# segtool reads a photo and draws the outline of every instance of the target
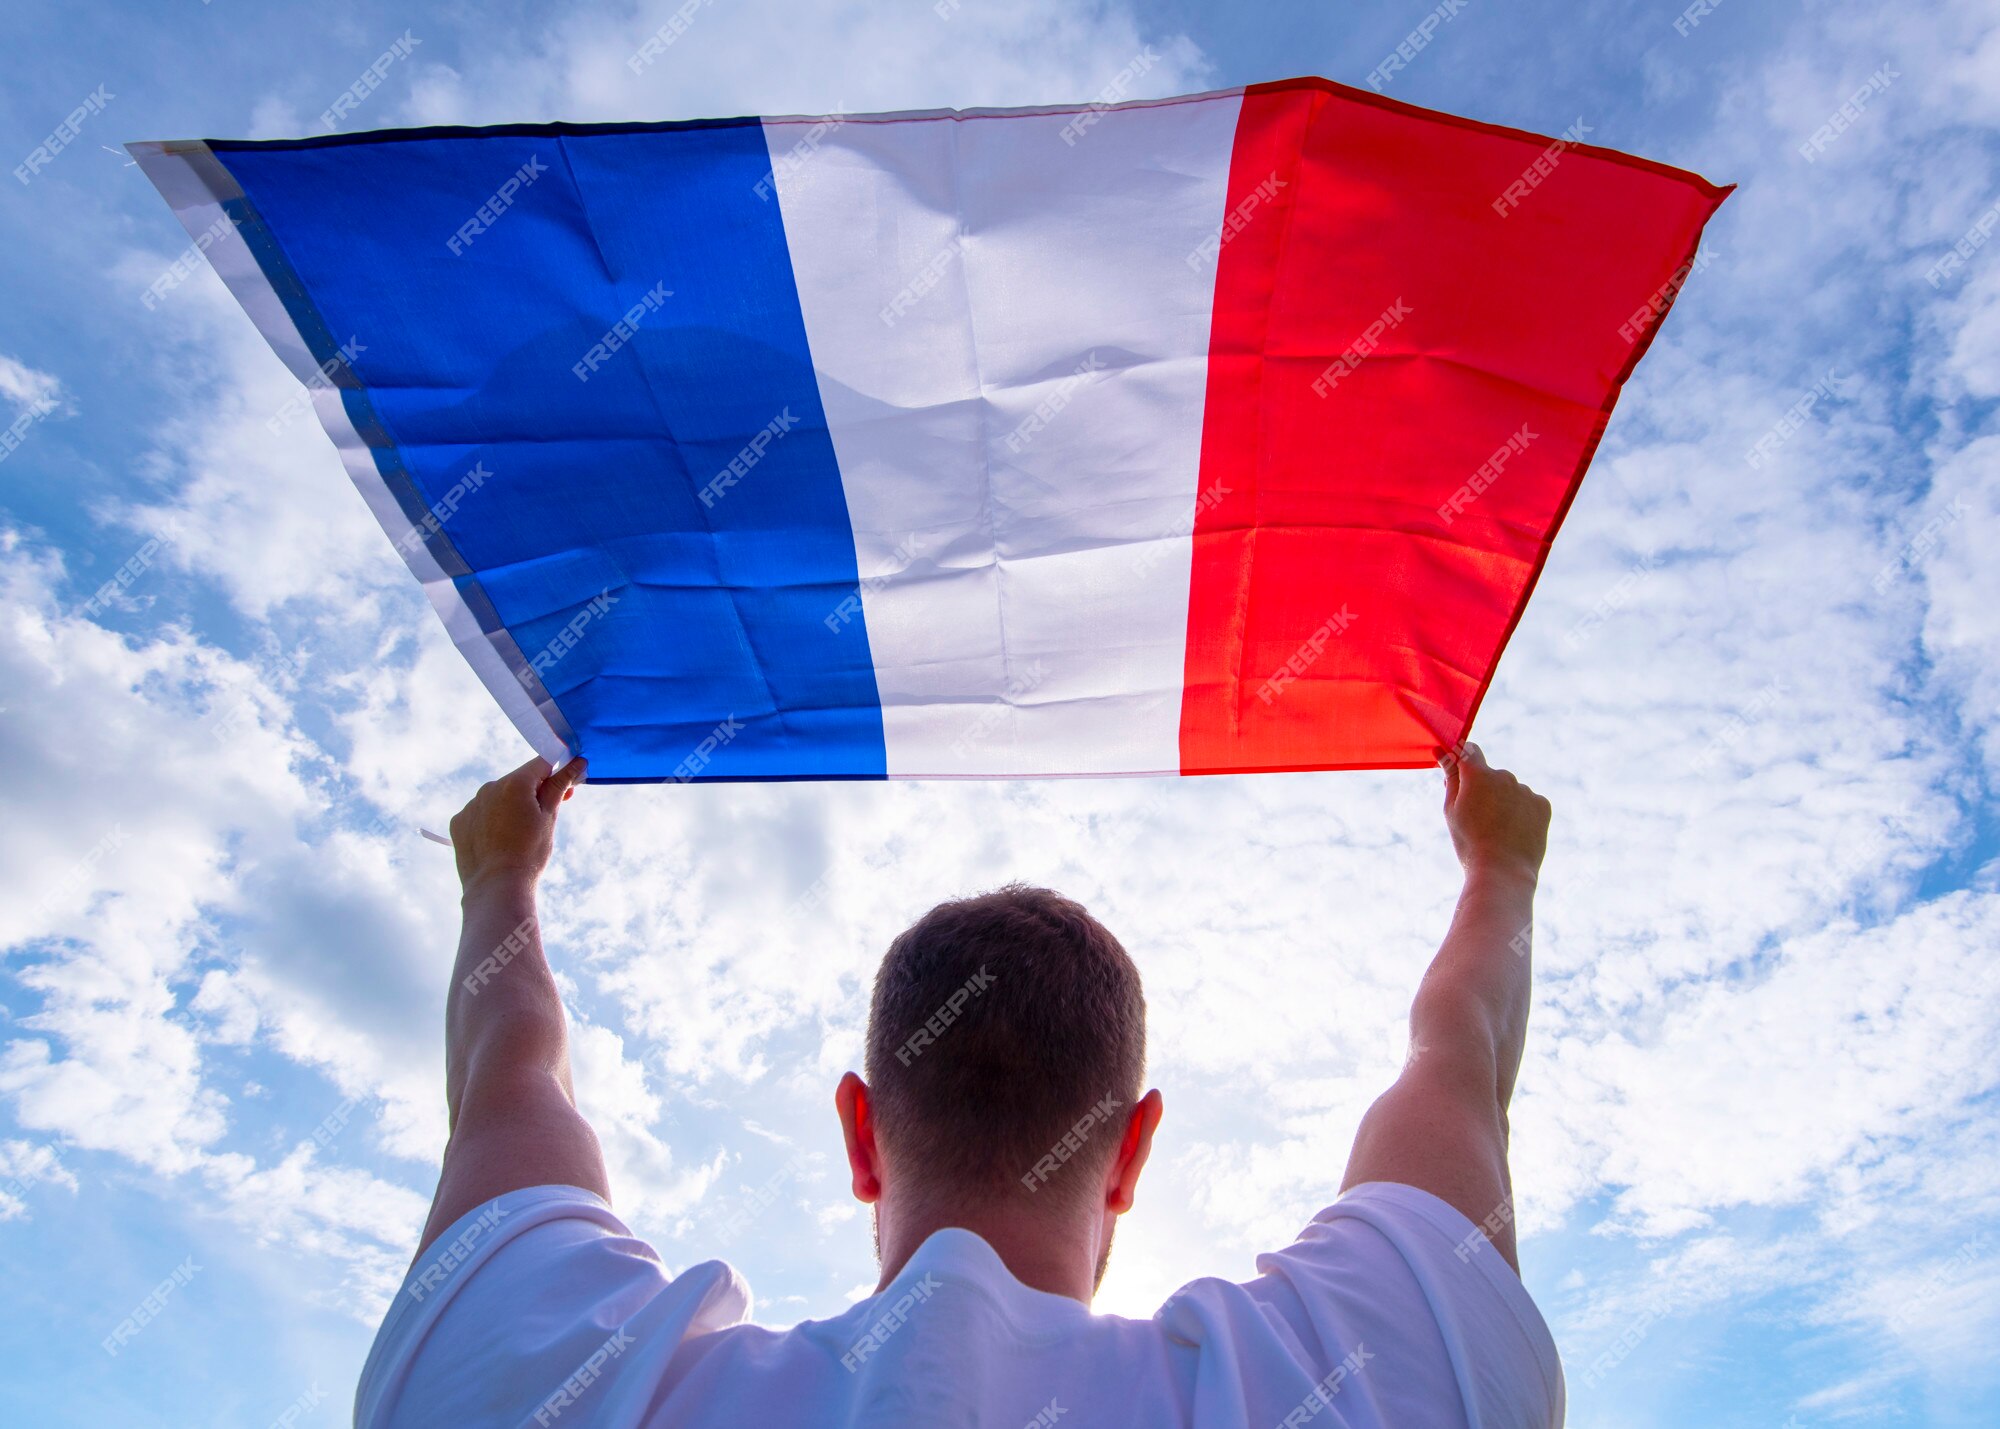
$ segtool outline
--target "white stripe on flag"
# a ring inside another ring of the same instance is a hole
[[[1089,113],[840,124],[809,156],[792,156],[792,124],[766,124],[797,286],[855,535],[862,607],[878,677],[890,777],[1177,772],[1191,554],[1215,266],[1201,251],[1220,232],[1240,94],[1191,101]]]

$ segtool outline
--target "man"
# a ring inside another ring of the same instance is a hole
[[[1118,1217],[1131,1209],[1161,1115],[1161,1093],[1142,1090],[1144,1007],[1137,970],[1116,940],[1078,905],[1042,890],[1013,888],[936,907],[894,941],[877,976],[863,1079],[848,1072],[834,1094],[856,1198],[873,1206],[882,1277],[876,1294],[837,1317],[777,1331],[749,1323],[748,1288],[726,1264],[708,1261],[672,1278],[612,1213],[603,1157],[573,1102],[560,997],[536,935],[535,884],[552,851],[556,813],[584,772],[534,761],[482,789],[450,825],[464,892],[464,929],[447,1010],[448,1150],[416,1261],[382,1328],[359,1385],[360,1425],[825,1426],[1201,1426],[1206,1429],[1550,1425],[1562,1420],[1564,1388],[1552,1338],[1517,1276],[1506,1115],[1523,1048],[1530,984],[1527,932],[1550,806],[1470,746],[1445,762],[1445,817],[1466,877],[1452,925],[1414,1000],[1407,1065],[1362,1120],[1337,1197],[1289,1247],[1258,1259],[1256,1280],[1191,1282],[1146,1322],[1089,1313]]]

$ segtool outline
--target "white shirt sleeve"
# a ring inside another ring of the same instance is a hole
[[[1358,1417],[1392,1426],[1463,1425],[1476,1429],[1547,1429],[1561,1424],[1566,1403],[1562,1370],[1551,1332],[1517,1275],[1467,1217],[1430,1193],[1406,1185],[1376,1182],[1356,1186],[1313,1219],[1292,1246],[1258,1258],[1259,1279],[1243,1287],[1261,1306],[1272,1329],[1293,1345],[1329,1406],[1365,1401],[1372,1412]],[[1309,1402],[1300,1423],[1326,1422]]]
[[[740,1277],[722,1262],[706,1262],[670,1279],[649,1245],[633,1236],[599,1197],[578,1187],[544,1186],[510,1192],[468,1213],[441,1235],[403,1282],[375,1340],[357,1389],[355,1424],[361,1429],[509,1426],[553,1421],[574,1402],[591,1410],[570,1423],[629,1422],[660,1377],[660,1356],[672,1354],[685,1338],[742,1322],[750,1312],[749,1292]]]

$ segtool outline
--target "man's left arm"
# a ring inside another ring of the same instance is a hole
[[[461,1216],[505,1192],[541,1185],[575,1185],[609,1200],[608,1180],[597,1138],[574,1104],[565,1019],[558,989],[541,947],[535,886],[552,853],[557,811],[585,770],[577,758],[555,772],[539,757],[482,788],[450,824],[462,888],[463,927],[446,1008],[446,1093],[450,1130],[437,1192],[420,1241],[418,1257]]]
[[[1531,994],[1529,946],[1533,900],[1547,840],[1551,805],[1507,771],[1491,768],[1477,744],[1446,761],[1446,821],[1465,872],[1465,883],[1449,931],[1419,988],[1410,1013],[1410,1053],[1397,1082],[1370,1107],[1357,1131],[1341,1190],[1374,1181],[1412,1185],[1450,1204],[1483,1231],[1509,1265],[1518,1269],[1508,1155],[1508,1111],[1524,1049]]]

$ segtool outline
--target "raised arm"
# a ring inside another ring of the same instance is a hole
[[[1360,1125],[1341,1188],[1379,1180],[1411,1185],[1440,1197],[1477,1225],[1518,1272],[1509,1169],[1507,1112],[1523,1050],[1530,997],[1532,903],[1550,820],[1550,804],[1507,772],[1491,768],[1476,745],[1466,745],[1462,758],[1446,758],[1445,818],[1464,872],[1464,883],[1451,926],[1417,993],[1410,1016],[1411,1037],[1407,1061],[1396,1083],[1373,1104]]]
[[[418,1257],[461,1216],[504,1192],[544,1184],[576,1185],[609,1199],[607,1175],[595,1134],[574,1106],[564,1011],[542,948],[536,909],[536,884],[551,855],[558,808],[585,772],[581,759],[554,771],[539,757],[482,788],[449,825],[462,885],[462,931],[446,1008],[446,1097],[451,1131],[434,1202],[420,1241]]]

